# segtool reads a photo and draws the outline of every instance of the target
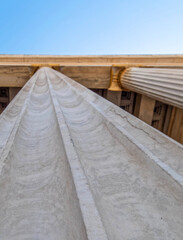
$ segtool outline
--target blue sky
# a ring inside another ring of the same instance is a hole
[[[183,54],[183,0],[115,0],[111,1],[105,0],[74,0],[69,0],[65,1],[59,0],[26,0],[22,1],[18,0],[0,0],[0,54],[45,54],[68,55],[76,55],[117,54]]]

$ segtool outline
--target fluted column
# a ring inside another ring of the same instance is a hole
[[[120,82],[123,87],[132,91],[134,91],[144,95],[146,95],[155,99],[171,105],[176,106],[183,109],[183,69],[161,68],[150,68],[132,67],[127,69],[120,75]]]
[[[138,239],[169,239],[182,239],[183,233],[183,211],[182,204],[183,194],[182,190],[183,184],[183,147],[138,119],[64,75],[49,68],[43,68],[38,70],[0,116],[0,239],[7,240],[41,239],[48,240],[105,240]]]

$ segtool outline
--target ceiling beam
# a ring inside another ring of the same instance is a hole
[[[11,65],[23,65],[30,66],[33,64],[56,64],[60,66],[73,66],[71,65],[80,66],[108,66],[118,66],[126,64],[139,65],[150,65],[177,66],[183,66],[183,55],[100,55],[86,56],[88,55],[82,56],[62,56],[42,55],[0,55],[0,64]]]

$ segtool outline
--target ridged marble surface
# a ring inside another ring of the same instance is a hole
[[[168,104],[179,107],[179,108],[183,108],[183,69],[167,68],[137,68],[133,67],[127,69],[121,76],[121,84],[123,87],[133,91],[141,93],[153,98],[157,99]]]
[[[42,68],[34,75],[10,104],[0,117],[0,234],[0,240],[117,240],[183,240],[183,147],[156,130],[104,99],[65,76],[49,68]]]

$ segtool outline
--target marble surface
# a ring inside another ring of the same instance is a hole
[[[123,240],[183,240],[183,146],[174,141],[163,134],[67,77],[49,68],[41,68],[34,75],[0,116],[0,240]]]

